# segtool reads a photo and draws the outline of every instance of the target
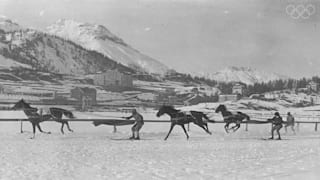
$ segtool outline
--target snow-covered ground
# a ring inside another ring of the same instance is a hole
[[[319,179],[320,175],[320,132],[313,132],[313,125],[302,125],[296,136],[289,132],[283,135],[283,141],[266,141],[261,138],[269,137],[270,125],[249,125],[249,131],[244,131],[243,126],[237,133],[225,134],[222,124],[209,124],[214,135],[210,136],[194,125],[190,126],[190,138],[187,142],[185,135],[180,127],[176,127],[167,141],[163,140],[170,127],[168,123],[146,123],[141,131],[141,141],[126,140],[131,134],[130,130],[131,126],[118,127],[118,133],[112,133],[113,126],[104,126],[94,127],[90,122],[70,122],[71,127],[76,132],[60,135],[60,124],[53,122],[42,122],[42,128],[53,133],[49,135],[39,133],[34,141],[30,139],[31,133],[19,134],[19,122],[1,122],[0,127],[0,179],[140,179],[303,179]],[[85,118],[103,116],[102,112],[92,115],[88,112],[84,113],[75,113],[78,117]],[[155,119],[154,112],[142,112],[146,119]],[[24,130],[31,131],[31,124],[25,121]],[[110,116],[123,116],[128,114],[109,113]],[[159,118],[164,120],[169,117]]]

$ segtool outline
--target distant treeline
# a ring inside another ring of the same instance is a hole
[[[306,88],[307,84],[311,81],[313,81],[320,84],[320,77],[316,76],[315,76],[311,78],[291,79],[281,79],[273,81],[266,82],[260,83],[255,83],[252,85],[247,85],[243,83],[241,83],[242,85],[246,87],[246,91],[245,95],[258,94],[264,93],[272,91],[277,91],[289,89],[293,89]],[[235,83],[240,83],[238,82],[220,82],[202,77],[194,76],[189,75],[191,74],[176,73],[175,74],[171,74],[166,77],[167,80],[172,80],[189,83],[191,84],[195,83],[200,84],[206,84],[213,87],[217,87],[223,94],[231,94],[232,92],[232,88]]]

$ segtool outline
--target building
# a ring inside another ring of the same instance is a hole
[[[265,99],[273,100],[276,99],[280,99],[281,97],[281,93],[279,92],[267,92],[269,93],[264,93],[263,95]]]
[[[133,85],[133,80],[131,76],[122,73],[117,70],[109,70],[105,72],[100,74],[96,74],[93,79],[95,85],[104,86],[113,86],[128,87],[132,87]]]
[[[229,94],[225,95],[219,95],[219,102],[230,101],[236,101],[240,99],[240,95],[238,94]]]
[[[93,105],[97,104],[96,97],[97,97],[97,93],[96,89],[92,88],[84,87],[85,88],[77,87],[71,90],[71,98],[73,98],[77,100],[79,105],[81,105],[82,109],[82,110],[86,110],[89,107]]]
[[[239,83],[237,83],[233,85],[232,90],[232,94],[236,94],[243,95],[245,90],[245,86]]]
[[[1,83],[0,85],[0,94],[3,94],[5,92],[5,88]]]
[[[310,92],[318,92],[319,90],[319,83],[317,83],[313,81],[312,81],[308,83],[306,87]]]

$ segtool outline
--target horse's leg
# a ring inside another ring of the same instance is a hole
[[[212,135],[212,133],[210,131],[207,123],[204,124],[205,129],[208,134]]]
[[[226,123],[226,125],[224,126],[226,133],[229,133],[229,124],[231,123]]]
[[[190,123],[188,123],[188,128],[187,126],[189,132],[190,130]]]
[[[61,122],[62,126],[61,124],[61,133],[64,134],[63,127],[64,129],[64,122]]]
[[[167,135],[164,140],[168,140],[166,139],[168,138],[170,134],[173,129],[173,127],[176,125],[173,123],[171,123],[171,126],[169,131]]]
[[[189,137],[189,136],[185,128],[184,124],[181,125],[181,126],[184,131],[185,135],[186,133],[187,139],[188,141]]]
[[[35,123],[32,123],[33,131],[33,136],[29,139],[34,139],[35,137],[36,129],[35,125],[36,127]]]
[[[205,127],[208,132],[209,130],[208,125],[206,124],[204,124],[204,128]]]
[[[74,132],[73,131],[70,127],[68,121],[66,121],[67,128],[70,132]]]
[[[240,128],[240,124],[235,124],[237,125],[232,128],[234,133],[236,131]]]
[[[201,125],[203,126],[199,126],[205,130],[205,132],[206,132],[211,135],[213,134],[208,130],[208,129],[207,125]]]
[[[46,132],[42,130],[39,123],[36,124],[36,125],[38,129],[41,133],[50,134],[52,133],[50,132]]]

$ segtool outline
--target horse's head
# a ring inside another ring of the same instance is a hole
[[[171,106],[163,105],[163,107],[162,105],[156,115],[158,117],[162,116],[164,114],[169,114],[169,115],[178,112],[176,111],[180,111],[175,109]]]
[[[226,106],[221,104],[221,105],[218,106],[215,111],[217,113],[226,111]]]
[[[30,104],[25,102],[24,99],[19,100],[16,104],[15,102],[14,106],[10,109],[17,110],[25,110],[36,111],[39,109],[30,106]]]

